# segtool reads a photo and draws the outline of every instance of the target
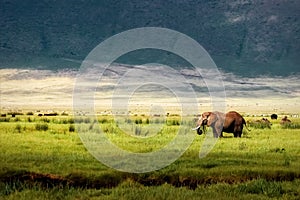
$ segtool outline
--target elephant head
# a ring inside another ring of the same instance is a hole
[[[197,134],[201,135],[203,131],[201,130],[201,126],[204,131],[206,130],[206,128],[204,127],[209,126],[207,127],[214,126],[217,121],[222,122],[223,122],[223,116],[221,116],[221,113],[217,112],[204,112],[199,118],[197,122],[197,127],[193,129],[196,130],[197,130]],[[220,120],[221,118],[222,120]]]
[[[204,125],[210,126],[214,124],[218,119],[218,117],[216,113],[212,112],[204,112],[199,119],[197,124],[200,126],[206,126]]]
[[[217,119],[216,115],[214,113],[210,112],[205,112],[198,118],[197,123],[197,127],[193,129],[196,130],[197,130],[197,134],[200,135],[204,132],[206,131],[205,126],[211,126]],[[201,129],[202,126],[203,132]]]

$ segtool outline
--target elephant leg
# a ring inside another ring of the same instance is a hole
[[[234,137],[236,138],[237,137],[241,137],[242,133],[241,131],[237,131],[239,132],[234,132]]]
[[[223,137],[222,130],[220,128],[216,128],[216,126],[213,130],[213,134],[215,138]]]
[[[219,136],[219,137],[223,137],[223,132],[221,132]]]
[[[218,138],[218,132],[216,128],[214,127],[212,127],[213,131],[213,134],[214,138]]]
[[[242,132],[241,130],[238,134],[238,137],[241,137],[242,133]]]
[[[214,137],[214,138],[218,138],[218,133],[214,131],[213,133]]]
[[[236,125],[234,128],[234,137],[241,137],[242,131],[242,129],[240,125]]]

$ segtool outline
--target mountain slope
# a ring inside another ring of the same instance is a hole
[[[117,1],[101,0],[79,1],[81,0],[69,1],[30,0],[20,1],[0,0],[0,68],[44,68],[48,69],[69,68],[78,68],[80,63],[93,48],[107,38],[122,31],[138,27],[153,26],[169,28],[184,33],[198,41],[210,54],[218,66],[225,71],[247,76],[264,74],[279,75],[286,75],[299,72],[300,61],[299,57],[300,45],[299,22],[300,2],[291,0],[264,0],[260,1],[244,0],[197,1],[193,0],[175,0]],[[150,61],[146,54],[138,54],[141,63]],[[154,62],[159,62],[167,58],[154,56]],[[123,62],[135,62],[134,60],[128,59]]]

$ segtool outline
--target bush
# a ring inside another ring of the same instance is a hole
[[[28,117],[27,120],[29,122],[33,122],[35,120],[30,117]]]
[[[69,118],[68,121],[69,124],[74,124],[75,122],[74,118]]]
[[[270,129],[271,128],[271,124],[262,122],[248,122],[247,125],[248,123],[249,127],[257,129],[262,129],[269,128]]]
[[[160,121],[160,119],[156,118],[154,121],[155,125],[156,124],[164,123],[164,121]]]
[[[99,120],[99,123],[105,124],[103,123],[108,123],[108,120],[105,118],[103,118]]]
[[[46,123],[49,123],[50,121],[51,120],[47,118],[43,118],[40,120]]]
[[[6,114],[11,115],[15,115],[13,116],[20,115],[25,115],[21,112],[9,112]]]
[[[136,119],[135,122],[135,124],[142,124],[142,119]]]
[[[76,117],[74,121],[74,122],[79,123],[83,123],[84,121],[84,119],[82,118]]]
[[[172,119],[168,120],[167,119],[166,124],[169,126],[173,126],[171,125],[175,126],[179,126],[180,124],[179,120],[174,119],[170,120]]]
[[[35,114],[31,111],[30,111],[25,114],[27,115],[33,115]]]
[[[282,125],[282,128],[285,129],[300,129],[300,124],[292,123],[286,123]]]
[[[44,123],[42,124],[37,124],[35,125],[35,129],[38,131],[47,131],[48,129],[48,124]]]
[[[17,117],[13,120],[16,122],[18,122],[22,120],[18,117]]]
[[[176,126],[180,125],[179,121],[177,120],[172,120],[172,125],[178,125]]]
[[[149,118],[147,118],[145,123],[147,124],[151,123],[150,122]]]
[[[268,181],[264,179],[259,179],[238,186],[237,189],[240,191],[238,192],[257,194],[264,194],[270,197],[278,197],[284,192],[280,183],[269,181]]]
[[[69,132],[75,132],[75,127],[72,123],[69,127]]]
[[[4,118],[0,118],[0,122],[9,122],[10,120],[11,119],[6,117]]]
[[[15,128],[15,130],[19,133],[21,133],[21,130],[22,128],[20,124],[17,124]]]
[[[85,118],[84,121],[84,123],[88,123],[86,124],[91,123],[91,119],[89,118]]]

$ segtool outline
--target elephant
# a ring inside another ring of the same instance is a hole
[[[247,129],[245,120],[238,112],[234,111],[231,111],[225,114],[221,112],[216,111],[214,112],[204,112],[199,118],[197,122],[197,127],[193,130],[197,130],[197,132],[200,136],[203,132],[201,129],[202,126],[204,130],[205,126],[211,127],[213,130],[213,134],[215,138],[222,137],[223,137],[223,132],[232,133],[234,134],[234,137],[241,137],[244,124]]]

